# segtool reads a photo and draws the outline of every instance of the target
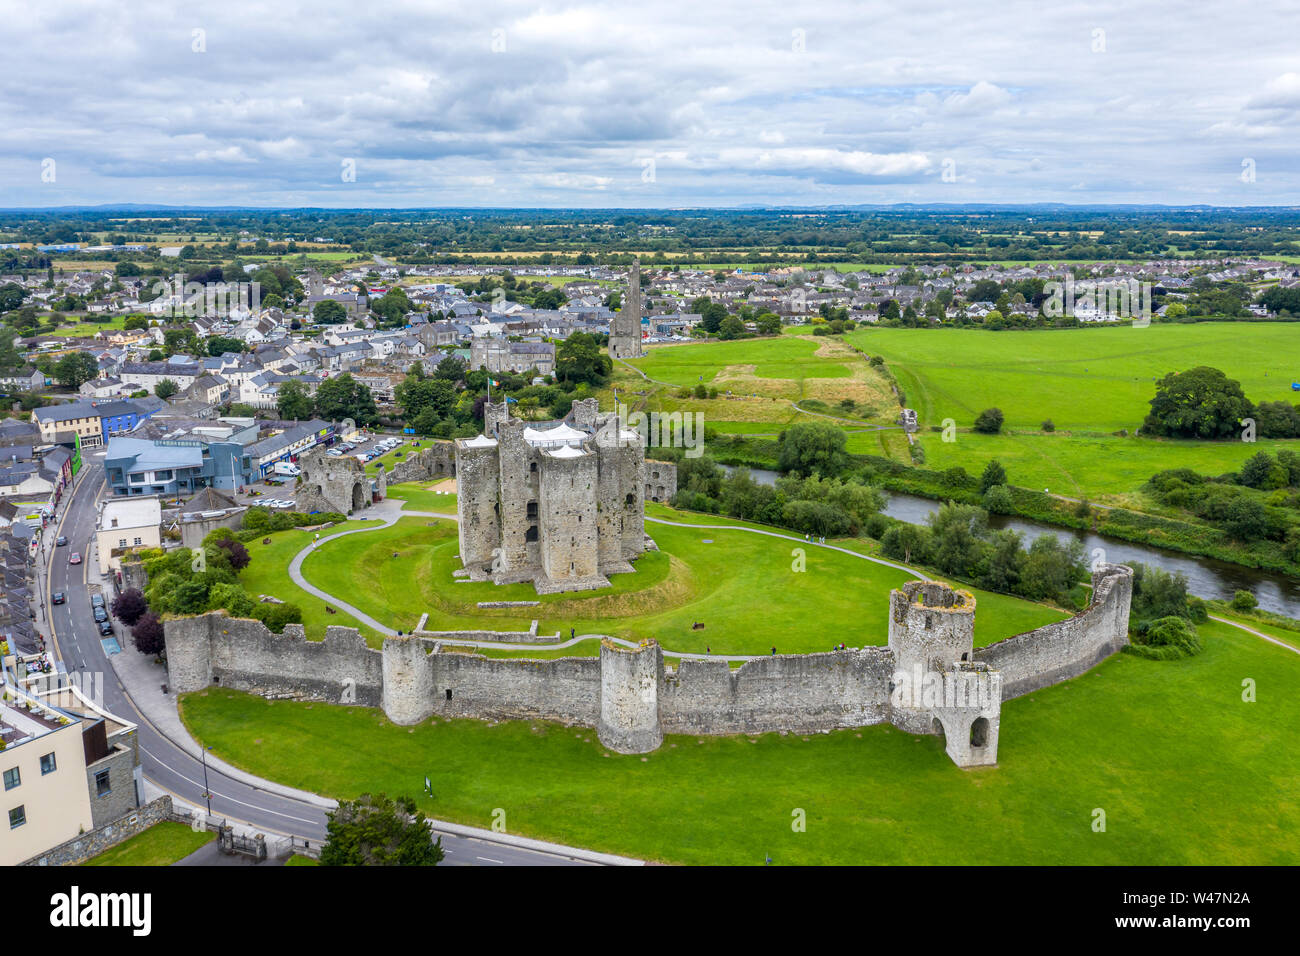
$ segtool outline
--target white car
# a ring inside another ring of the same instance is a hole
[[[344,453],[338,449],[330,449],[327,454],[332,457],[342,457]]]

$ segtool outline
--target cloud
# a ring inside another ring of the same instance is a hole
[[[1069,200],[1084,181],[1090,201],[1210,202],[1247,152],[1271,173],[1254,185],[1255,202],[1296,202],[1300,172],[1287,147],[1300,139],[1300,77],[1283,0],[1259,0],[1251,17],[1171,18],[1159,0],[1095,0],[1085,15],[1024,0],[984,0],[959,8],[939,0],[917,0],[903,9],[867,8],[855,0],[824,0],[799,8],[769,0],[660,1],[637,5],[601,0],[490,0],[451,8],[409,0],[374,0],[362,18],[344,0],[313,0],[309,16],[269,17],[250,0],[113,4],[49,0],[7,16],[6,92],[0,111],[0,205],[114,202],[295,205],[682,205]],[[46,155],[59,160],[59,183],[33,190]],[[940,158],[953,158],[960,175],[954,184],[935,174]],[[341,160],[356,160],[357,182],[339,181]],[[642,181],[642,156],[658,163],[653,183]],[[1106,51],[1094,53],[1092,30],[1106,27]]]

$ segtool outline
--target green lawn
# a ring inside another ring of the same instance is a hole
[[[196,832],[184,824],[172,821],[162,821],[137,835],[85,862],[85,866],[163,866],[170,865],[187,856],[214,839],[217,834],[205,830]]]
[[[63,337],[89,337],[100,331],[122,331],[127,315],[116,316],[105,322],[94,322],[86,321],[64,324],[50,334]]]
[[[287,572],[288,565],[298,552],[312,542],[315,533],[293,529],[267,535],[272,543],[264,545],[259,538],[246,544],[251,558],[249,565],[239,575],[240,583],[255,601],[265,594],[299,605],[303,612],[303,623],[309,636],[317,639],[322,638],[328,625],[341,625],[359,628],[370,640],[379,640],[374,632],[341,610],[334,614],[327,614],[324,602],[304,591],[291,581]],[[374,527],[377,521],[348,521],[320,531],[321,537],[355,528]],[[351,588],[330,592],[350,602]]]
[[[634,640],[652,637],[670,651],[760,655],[775,645],[783,653],[828,651],[835,644],[884,644],[887,638],[888,592],[911,578],[902,571],[795,541],[757,535],[732,528],[705,531],[647,523],[647,529],[661,549],[639,558],[636,573],[612,576],[610,589],[538,596],[530,584],[457,583],[451,573],[461,566],[454,522],[407,517],[391,527],[326,542],[304,560],[303,575],[317,587],[348,600],[364,612],[395,629],[412,630],[426,611],[428,630],[486,628],[524,631],[538,618],[540,633],[600,633]],[[1064,617],[1058,609],[980,591],[976,640],[981,646]],[[539,600],[537,608],[478,609],[477,601]],[[794,571],[795,548],[806,552],[806,570]],[[597,653],[595,641],[566,653]],[[741,525],[729,519],[714,519],[712,523]],[[808,607],[818,607],[816,618],[809,619]],[[652,513],[679,516],[667,508]],[[692,630],[694,622],[704,622],[704,630]]]
[[[406,502],[404,510],[428,511],[454,515],[457,511],[457,496],[455,492],[446,491],[440,492],[436,489],[445,483],[447,487],[454,487],[454,483],[445,478],[430,482],[408,482],[388,486],[387,493],[388,497]]]
[[[1081,677],[1003,705],[998,767],[963,772],[943,754],[938,738],[909,736],[887,726],[804,736],[667,737],[662,748],[644,757],[608,754],[591,730],[536,722],[427,721],[413,728],[392,726],[377,709],[266,700],[218,687],[182,696],[182,714],[192,733],[224,758],[254,773],[337,798],[352,798],[367,790],[410,795],[432,816],[486,828],[496,808],[504,809],[509,832],[650,859],[693,864],[759,864],[767,853],[779,864],[908,864],[1295,865],[1300,863],[1300,751],[1293,738],[1300,721],[1300,658],[1223,624],[1202,625],[1206,648],[1199,657],[1179,662],[1153,662],[1118,654]],[[1241,702],[1242,678],[1258,681],[1258,703]],[[792,812],[806,811],[807,832],[792,832]],[[1091,829],[1097,808],[1106,811],[1106,832]],[[432,780],[434,797],[422,794],[425,774]]]

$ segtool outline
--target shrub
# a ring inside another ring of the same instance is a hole
[[[1258,602],[1255,596],[1250,591],[1244,590],[1237,590],[1231,600],[1230,605],[1234,610],[1243,611],[1249,611],[1254,609],[1258,606]]]
[[[1055,425],[1051,419],[1047,419],[1042,422],[1041,427],[1043,431],[1050,433],[1055,431]]]
[[[1014,503],[1011,495],[1005,484],[997,484],[987,489],[983,497],[983,507],[992,514],[1012,514],[1014,510]]]
[[[1004,416],[1000,409],[994,407],[982,411],[977,417],[974,423],[975,431],[985,434],[996,434],[1000,432],[1004,422]]]
[[[1193,656],[1201,651],[1201,642],[1194,625],[1184,617],[1169,616],[1153,620],[1134,635],[1133,642],[1124,649],[1139,656],[1159,660],[1170,660]]]

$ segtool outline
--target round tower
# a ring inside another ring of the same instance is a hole
[[[658,692],[663,669],[661,648],[654,640],[643,641],[636,649],[623,648],[606,639],[601,643],[600,658],[601,687],[600,714],[597,730],[600,742],[612,750],[626,754],[645,753],[655,750],[662,744],[663,734],[660,722]]]
[[[418,723],[434,713],[434,694],[435,686],[433,658],[426,649],[425,641],[411,637],[389,637],[384,640],[382,650],[382,708],[386,716],[396,724],[407,725]]]
[[[936,692],[943,687],[944,676],[954,665],[972,660],[976,601],[972,594],[934,581],[913,581],[891,592],[888,646],[894,657],[895,674],[891,683],[893,722],[902,729],[915,733],[934,732],[928,714],[935,701]]]

